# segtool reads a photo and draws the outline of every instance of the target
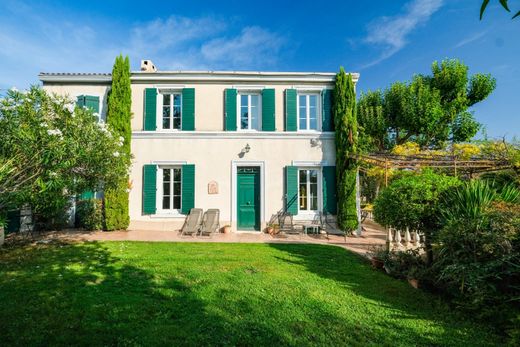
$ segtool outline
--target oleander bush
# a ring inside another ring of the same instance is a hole
[[[100,230],[104,228],[103,204],[102,200],[98,199],[87,199],[85,200],[81,200],[76,203],[76,227],[83,228],[87,230]]]
[[[89,109],[76,106],[76,101],[64,96],[52,94],[37,86],[33,86],[27,91],[10,90],[0,101],[0,162],[3,163],[4,173],[0,172],[0,209],[17,208],[27,204],[32,208],[38,227],[45,229],[61,227],[66,221],[68,205],[72,198],[88,190],[99,191],[115,187],[122,177],[127,177],[130,155],[123,149],[124,139],[114,134],[113,127],[98,121],[98,117]]]

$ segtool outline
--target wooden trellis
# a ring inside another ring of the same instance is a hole
[[[413,155],[399,155],[383,152],[357,156],[357,159],[363,163],[372,166],[376,166],[384,169],[385,183],[385,187],[388,183],[388,171],[391,169],[399,169],[416,170],[426,168],[430,168],[443,169],[454,174],[456,176],[460,174],[468,174],[470,175],[487,172],[504,170],[512,167],[510,162],[504,158],[484,157],[472,157],[468,159],[462,159],[459,157],[451,155],[417,154]]]

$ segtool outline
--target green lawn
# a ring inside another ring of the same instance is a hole
[[[471,346],[500,344],[500,340],[485,328],[447,308],[431,295],[413,289],[406,283],[392,279],[372,269],[356,256],[340,248],[317,245],[104,242],[69,245],[44,245],[28,248],[0,251],[0,345],[168,345],[172,346],[185,345],[291,345],[295,346],[314,345],[338,346],[343,345],[416,345],[431,346],[436,345]]]

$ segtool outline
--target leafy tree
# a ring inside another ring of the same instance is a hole
[[[357,154],[358,150],[358,135],[356,111],[355,103],[356,101],[354,85],[351,74],[347,75],[342,66],[339,72],[336,76],[335,86],[333,94],[333,113],[335,125],[336,147],[337,188],[338,208],[337,216],[338,220],[338,226],[343,230],[351,232],[358,227],[358,222],[356,202],[356,179],[358,170],[358,166],[356,160],[353,156]]]
[[[467,141],[475,136],[480,127],[469,110],[470,107],[483,100],[494,90],[497,81],[489,75],[478,74],[468,77],[468,67],[457,60],[445,60],[440,63],[435,61],[432,65],[432,74],[427,76],[423,75],[415,75],[411,81],[406,83],[400,82],[393,83],[390,87],[382,91],[368,92],[361,95],[358,104],[358,112],[363,143],[371,144],[373,149],[382,150],[389,150],[394,146],[410,141],[417,142],[422,148],[441,147],[448,141],[457,142]]]
[[[49,94],[41,88],[34,86],[29,91],[21,92],[14,90],[9,91],[4,99],[0,100],[0,162],[7,162],[9,175],[0,175],[0,187],[14,177],[21,177],[9,191],[0,191],[1,208],[18,207],[24,204],[30,204],[37,219],[51,227],[59,218],[63,218],[65,209],[73,196],[87,190],[95,190],[114,187],[121,176],[126,174],[130,157],[122,150],[122,140],[112,135],[112,130],[103,123],[98,123],[96,118],[89,109],[76,107],[75,102],[66,97]]]
[[[480,11],[480,20],[482,20],[484,13],[490,1],[491,0],[483,0]],[[502,6],[506,11],[511,12],[511,11],[508,5],[508,0],[499,0],[499,1]],[[511,18],[513,19],[519,16],[520,16],[520,11],[519,11]]]
[[[112,75],[112,87],[108,96],[108,100],[107,123],[114,129],[115,133],[123,139],[122,153],[124,151],[126,157],[130,157],[131,153],[130,143],[131,139],[131,94],[130,67],[129,58],[121,55],[116,58],[113,68]],[[126,229],[129,224],[129,195],[128,191],[129,187],[129,176],[126,174],[121,176],[117,183],[116,187],[105,190],[105,226],[107,230],[111,230]]]

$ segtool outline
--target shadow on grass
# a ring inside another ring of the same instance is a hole
[[[276,244],[264,245],[145,243],[91,243],[39,245],[0,252],[0,339],[2,346],[18,345],[23,346],[46,345],[130,346],[145,345],[200,346],[211,345],[246,346],[351,345],[464,345],[467,340],[478,346],[479,333],[431,302],[432,297],[414,291],[405,284],[374,272],[352,255],[337,247],[314,245],[296,245]],[[413,328],[419,320],[425,321],[423,330]],[[388,311],[384,315],[369,315],[378,312],[382,306]],[[440,325],[442,329],[428,330],[432,325]],[[349,301],[352,296],[365,300]],[[482,339],[482,344],[489,344],[489,339]]]
[[[0,255],[0,316],[0,339],[2,346],[86,345],[90,346],[177,345],[197,346],[212,345],[257,345],[261,344],[290,345],[287,337],[270,330],[269,326],[260,322],[251,323],[248,319],[232,319],[218,312],[218,308],[208,304],[212,300],[204,300],[193,288],[197,286],[185,279],[181,280],[173,273],[164,280],[119,258],[117,250],[109,250],[101,243],[90,243],[42,245],[16,249]],[[223,309],[229,308],[247,316],[254,310],[245,299],[239,303],[232,301],[223,304]],[[126,244],[120,243],[122,253]]]
[[[375,270],[359,256],[349,252],[342,248],[323,245],[307,245],[271,243],[269,246],[285,253],[286,256],[278,257],[280,261],[297,266],[302,266],[308,271],[322,278],[333,281],[343,287],[347,291],[364,298],[366,311],[361,317],[366,317],[359,321],[359,329],[364,330],[367,335],[378,336],[383,329],[389,341],[393,341],[397,345],[451,345],[455,346],[472,345],[500,345],[500,338],[496,339],[491,329],[482,326],[460,312],[453,312],[443,300],[423,291],[412,288],[408,283],[394,279],[379,271]],[[385,319],[371,320],[381,308],[387,311]],[[418,328],[417,322],[422,325],[424,329]],[[345,305],[353,304],[345,301]],[[430,328],[437,325],[437,329]],[[423,329],[425,334],[420,334]]]

